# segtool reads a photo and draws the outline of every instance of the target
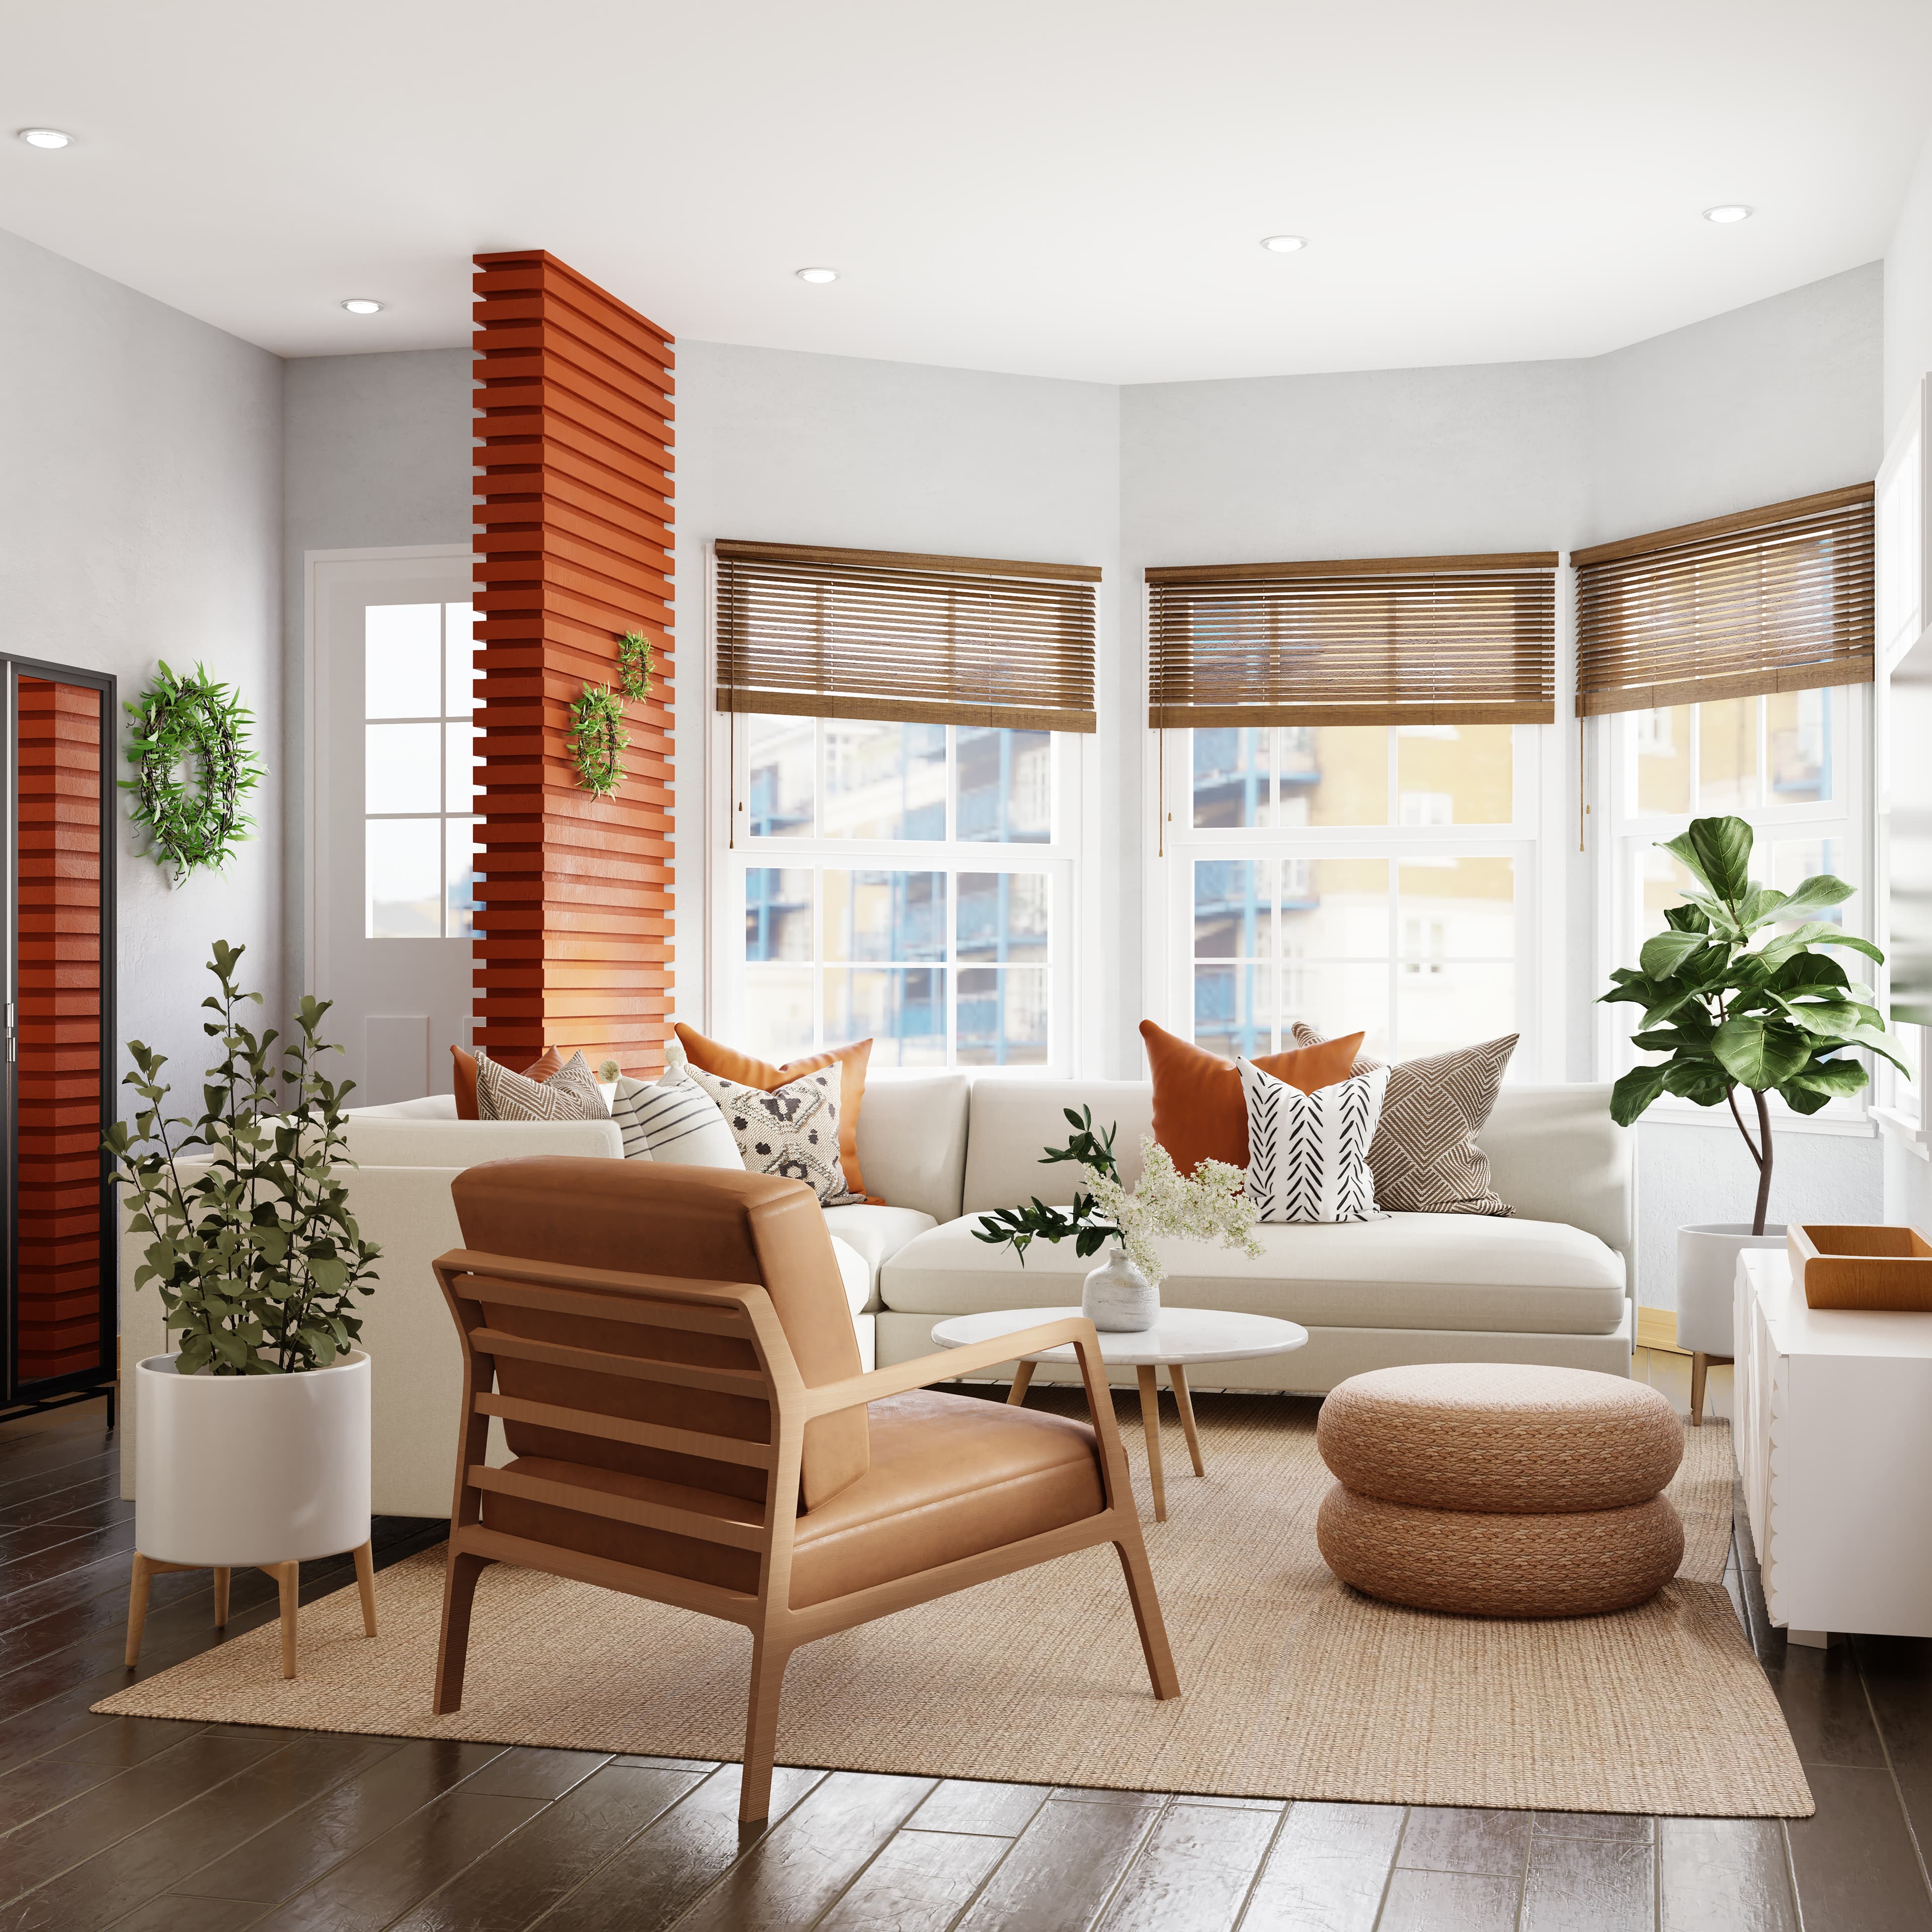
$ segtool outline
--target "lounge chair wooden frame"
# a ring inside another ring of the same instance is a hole
[[[802,1383],[772,1304],[764,1288],[547,1264],[466,1250],[440,1257],[434,1270],[462,1338],[465,1378],[434,1708],[439,1715],[460,1708],[473,1595],[484,1565],[498,1561],[625,1592],[742,1624],[752,1634],[752,1654],[739,1816],[748,1822],[768,1815],[782,1676],[791,1654],[810,1641],[1081,1550],[1111,1541],[1119,1556],[1155,1696],[1180,1694],[1094,1328],[1084,1318],[1063,1318],[1027,1330],[808,1390]],[[799,1610],[789,1598],[804,1435],[811,1420],[1071,1342],[1078,1360],[1100,1453],[1104,1506],[1096,1515],[985,1552]],[[494,1415],[769,1471],[763,1506],[746,1500],[743,1519],[722,1518],[486,1467],[488,1426]],[[494,1385],[500,1356],[764,1400],[772,1413],[767,1442],[751,1442],[498,1394]],[[484,1527],[481,1501],[486,1490],[758,1553],[758,1588],[750,1594],[536,1541]],[[489,1328],[481,1304],[497,1304],[746,1340],[759,1364],[755,1370],[704,1368],[526,1339]]]

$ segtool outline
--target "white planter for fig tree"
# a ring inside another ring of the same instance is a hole
[[[1684,1225],[1678,1230],[1676,1279],[1678,1346],[1687,1352],[1731,1359],[1736,1354],[1733,1336],[1733,1297],[1738,1253],[1748,1249],[1784,1249],[1786,1230],[1783,1224],[1768,1224],[1762,1235],[1753,1234],[1749,1222]]]
[[[1152,1328],[1160,1312],[1158,1285],[1150,1282],[1118,1245],[1108,1247],[1103,1262],[1084,1276],[1081,1311],[1101,1332],[1141,1332]]]
[[[367,1354],[354,1351],[327,1368],[296,1373],[222,1376],[176,1372],[176,1356],[154,1356],[138,1363],[136,1548],[151,1561],[195,1567],[248,1568],[340,1554],[369,1542],[371,1511],[370,1366]]]

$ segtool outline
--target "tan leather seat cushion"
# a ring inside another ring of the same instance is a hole
[[[1683,1456],[1683,1424],[1660,1392],[1624,1378],[1584,1370],[1517,1364],[1460,1363],[1399,1366],[1367,1372],[1342,1382],[1326,1397],[1318,1421],[1317,1444],[1330,1472],[1356,1495],[1429,1510],[1528,1514],[1614,1510],[1645,1502],[1665,1489]]]
[[[921,1390],[869,1405],[870,1468],[798,1522],[790,1601],[799,1609],[1019,1540],[1100,1513],[1104,1498],[1094,1437],[1086,1424],[979,1399]],[[487,1492],[482,1501],[485,1526],[508,1533],[751,1593],[758,1588],[757,1554]],[[609,1492],[756,1523],[763,1514],[758,1504],[606,1468],[523,1456],[508,1466],[530,1477],[586,1484]]]
[[[1411,1508],[1354,1493],[1339,1484],[1326,1496],[1318,1515],[1318,1543],[1324,1560],[1341,1580],[1376,1598],[1417,1609],[1502,1618],[1561,1617],[1610,1613],[1646,1601],[1676,1574],[1684,1552],[1683,1527],[1672,1504],[1660,1495],[1634,1507],[1558,1514],[1484,1514]]]

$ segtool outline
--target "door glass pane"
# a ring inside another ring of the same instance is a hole
[[[748,738],[747,816],[748,835],[756,837],[809,837],[814,831],[816,724],[814,719],[753,714],[739,721]]]
[[[826,754],[825,836],[941,840],[946,836],[946,736],[944,726],[829,719],[824,724]]]
[[[958,970],[956,1033],[957,1063],[962,1065],[1036,1066],[1046,1064],[1048,1056],[1048,973],[1044,967],[967,967]]]
[[[1270,728],[1196,728],[1192,733],[1192,822],[1198,827],[1250,828],[1264,826],[1274,823],[1272,766],[1276,732]]]
[[[956,876],[956,956],[960,961],[1044,962],[1048,958],[1049,883],[1044,875],[1025,874],[960,873]]]
[[[1699,810],[1706,814],[1747,810],[1757,803],[1759,698],[1748,698],[1704,702],[1696,707],[1699,713]]]
[[[476,705],[473,608],[469,603],[445,604],[445,716],[462,716],[472,713]]]
[[[1273,909],[1276,865],[1272,860],[1197,860],[1194,868],[1194,956],[1198,959],[1270,958],[1274,950]],[[1306,863],[1289,860],[1289,866]]]
[[[945,970],[939,968],[827,968],[824,973],[824,1038],[837,1042],[869,1037],[874,1041],[870,1063],[874,1066],[944,1066],[946,1058]]]
[[[442,877],[442,820],[433,818],[366,821],[365,878],[368,938],[435,938],[441,935],[440,903]]]
[[[945,874],[940,872],[827,869],[822,874],[824,900],[823,956],[828,961],[895,963],[944,960]]]
[[[365,727],[365,809],[370,813],[437,812],[442,807],[441,746],[442,727],[434,724],[371,724]]]
[[[368,718],[442,716],[442,606],[437,604],[369,605],[365,610],[365,716]]]
[[[760,965],[748,967],[745,976],[746,1028],[749,1052],[776,1064],[812,1051],[814,1045],[813,970],[810,966]]]
[[[445,819],[446,937],[472,938],[476,910],[476,820],[466,817]]]
[[[1280,823],[1285,826],[1370,826],[1388,824],[1388,730],[1382,726],[1282,727],[1280,735]]]
[[[1825,803],[1834,796],[1832,762],[1832,718],[1839,693],[1829,687],[1819,690],[1773,694],[1765,698],[1769,804]]]
[[[1052,740],[1050,733],[961,726],[956,730],[957,836],[962,840],[1045,844],[1051,837],[1052,792]]]
[[[810,962],[813,956],[813,873],[806,868],[754,868],[746,874],[746,958],[748,961]],[[808,1001],[806,1010],[806,1030],[809,1037]]]
[[[1405,725],[1396,728],[1398,823],[1404,826],[1508,824],[1513,815],[1513,728],[1508,724]]]
[[[1681,706],[1634,712],[1629,720],[1637,811],[1641,814],[1679,814],[1691,811],[1692,766],[1691,760],[1695,707]]]
[[[468,813],[476,804],[478,760],[475,751],[478,728],[467,724],[446,724],[445,770],[446,796],[443,809],[454,813]],[[413,727],[386,728],[407,730]]]

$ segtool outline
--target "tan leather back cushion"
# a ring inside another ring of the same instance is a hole
[[[467,1248],[520,1258],[694,1280],[761,1284],[767,1291],[805,1385],[814,1388],[860,1374],[862,1365],[839,1270],[820,1205],[802,1184],[759,1174],[641,1162],[544,1156],[488,1163],[459,1174],[452,1189]],[[764,1404],[627,1377],[593,1376],[505,1359],[498,1366],[504,1391],[544,1401],[572,1400],[612,1414],[747,1439],[764,1438]],[[506,1430],[513,1453],[574,1460],[740,1494],[759,1494],[760,1473],[511,1422]],[[506,1309],[490,1319],[515,1332],[617,1352],[722,1365],[750,1364],[740,1345],[727,1339]],[[866,1472],[870,1454],[863,1407],[813,1421],[806,1430],[800,1491],[808,1510]]]

